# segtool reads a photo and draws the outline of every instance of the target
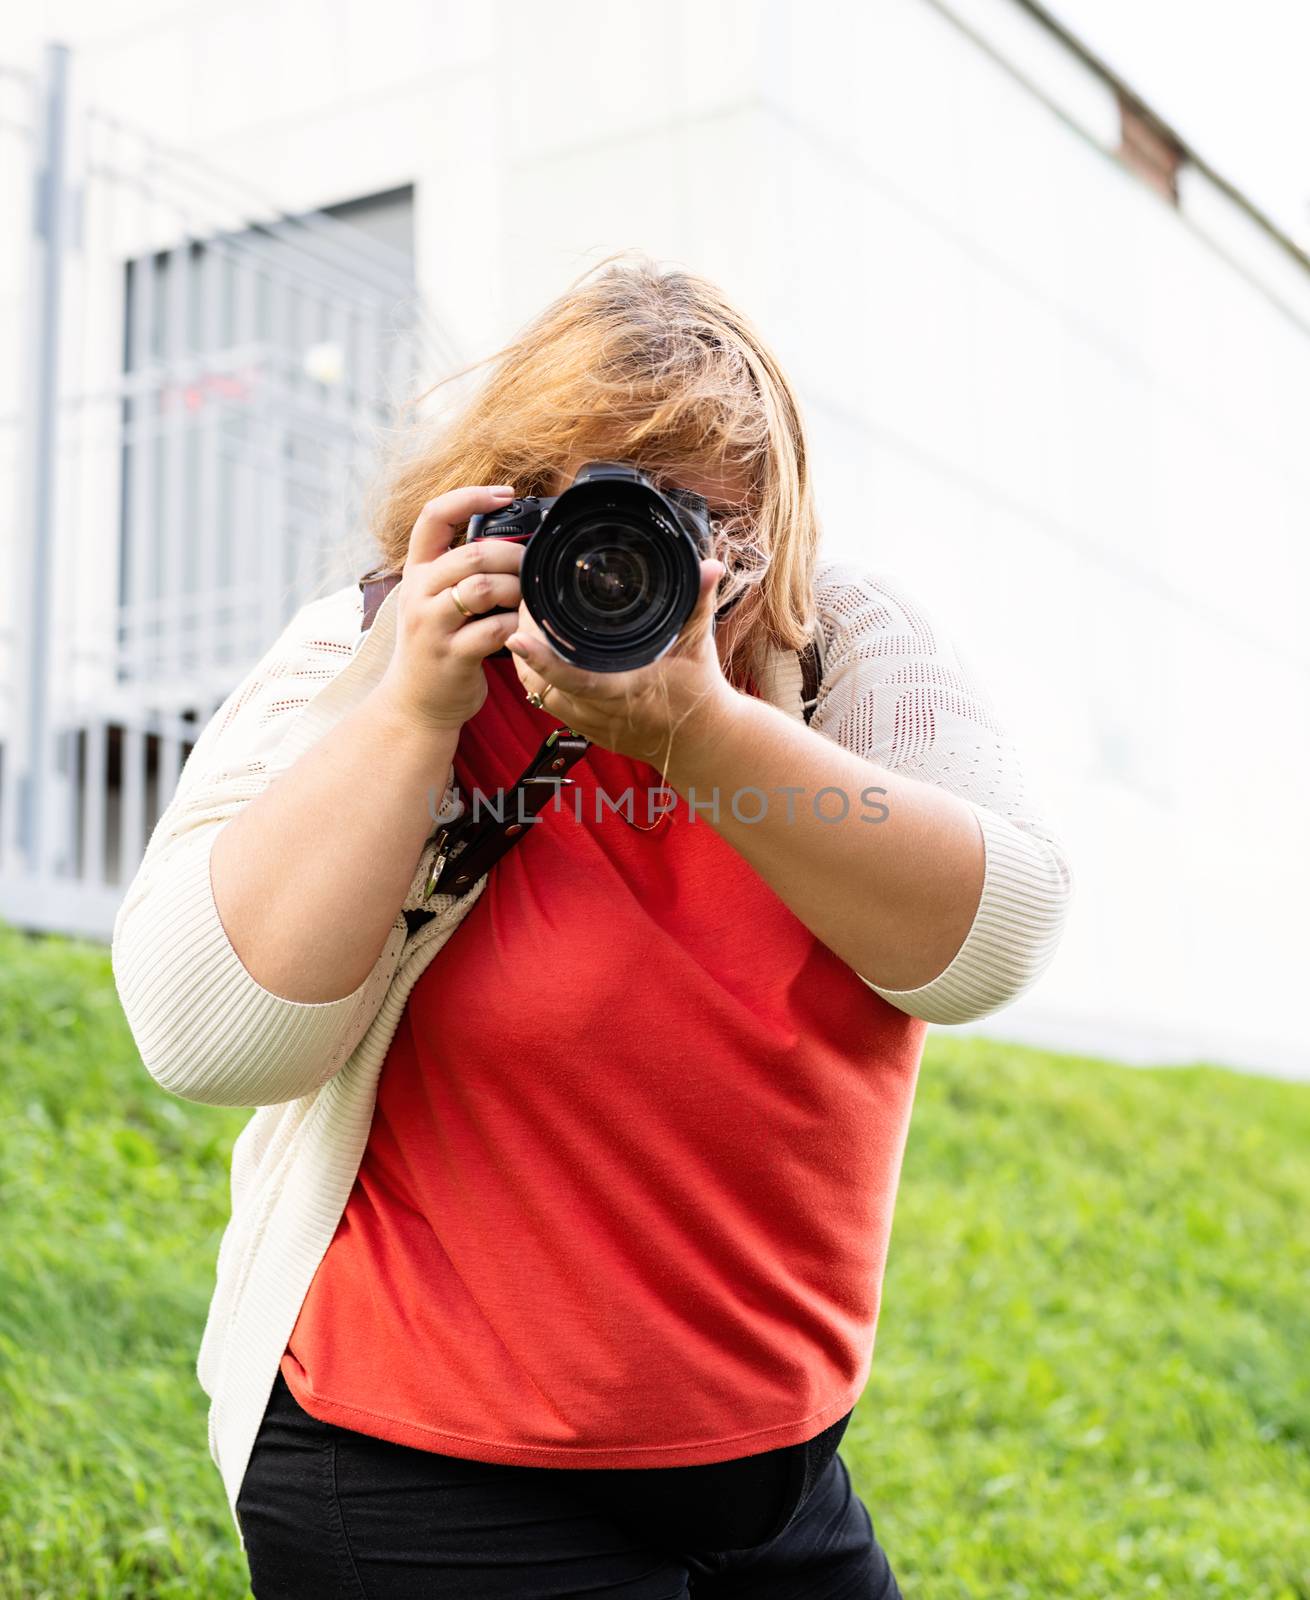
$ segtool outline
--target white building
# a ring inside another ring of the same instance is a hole
[[[101,936],[193,729],[306,593],[350,580],[368,554],[352,487],[380,395],[491,349],[600,253],[635,245],[718,278],[756,318],[799,383],[812,431],[828,542],[899,573],[946,617],[1013,729],[1074,856],[1079,891],[1067,942],[1039,987],[981,1030],[1144,1060],[1204,1059],[1310,1072],[1299,1000],[1310,870],[1298,809],[1308,783],[1310,262],[1125,86],[1024,0],[669,0],[526,0],[124,4],[55,7],[71,70],[61,257],[60,366],[51,406],[41,409],[43,305],[25,195],[42,141],[39,36],[0,65],[0,171],[15,202],[0,254],[0,490],[18,513],[1,524],[13,615],[0,654],[0,739],[7,739],[0,916]],[[48,727],[54,767],[40,786],[41,860],[17,848],[25,728]]]

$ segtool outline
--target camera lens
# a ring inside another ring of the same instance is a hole
[[[610,544],[575,558],[577,593],[581,607],[594,613],[598,622],[613,624],[628,618],[650,592],[650,566],[641,551]]]
[[[528,545],[521,574],[524,599],[535,620],[567,658],[590,670],[618,671],[655,661],[674,642],[694,607],[699,585],[699,563],[695,544],[671,506],[648,488],[632,481],[576,483],[558,498],[550,515]]]
[[[675,546],[649,526],[608,510],[604,513],[586,515],[558,530],[546,568],[545,590],[556,635],[566,637],[576,649],[628,657],[629,653],[657,655],[667,642],[675,599],[681,591],[674,562]]]

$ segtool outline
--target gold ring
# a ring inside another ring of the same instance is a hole
[[[459,611],[466,618],[470,618],[475,614],[465,606],[460,599],[457,592],[459,586],[457,582],[448,591],[455,605]]]
[[[526,696],[528,703],[539,709],[545,709],[545,697],[554,686],[548,683],[541,691],[529,691]]]

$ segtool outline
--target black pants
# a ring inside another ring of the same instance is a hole
[[[899,1590],[837,1448],[849,1416],[806,1444],[726,1463],[663,1469],[556,1469],[483,1463],[415,1449],[318,1421],[301,1409],[279,1371],[236,1503],[256,1600],[522,1600],[610,1595],[639,1600],[740,1596],[763,1600],[901,1600]]]

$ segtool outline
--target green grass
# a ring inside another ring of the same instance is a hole
[[[901,1185],[873,1374],[842,1449],[909,1600],[1078,1596],[1310,1600],[1310,1234],[1310,1087],[1251,1079],[1210,1068],[1147,1072],[956,1037],[931,1039]],[[6,1600],[244,1598],[245,1570],[206,1445],[205,1402],[192,1371],[227,1202],[227,1151],[248,1113],[189,1106],[157,1090],[136,1060],[102,948],[56,939],[29,939],[0,926],[0,1095],[3,1226],[0,1236],[0,1594]]]

